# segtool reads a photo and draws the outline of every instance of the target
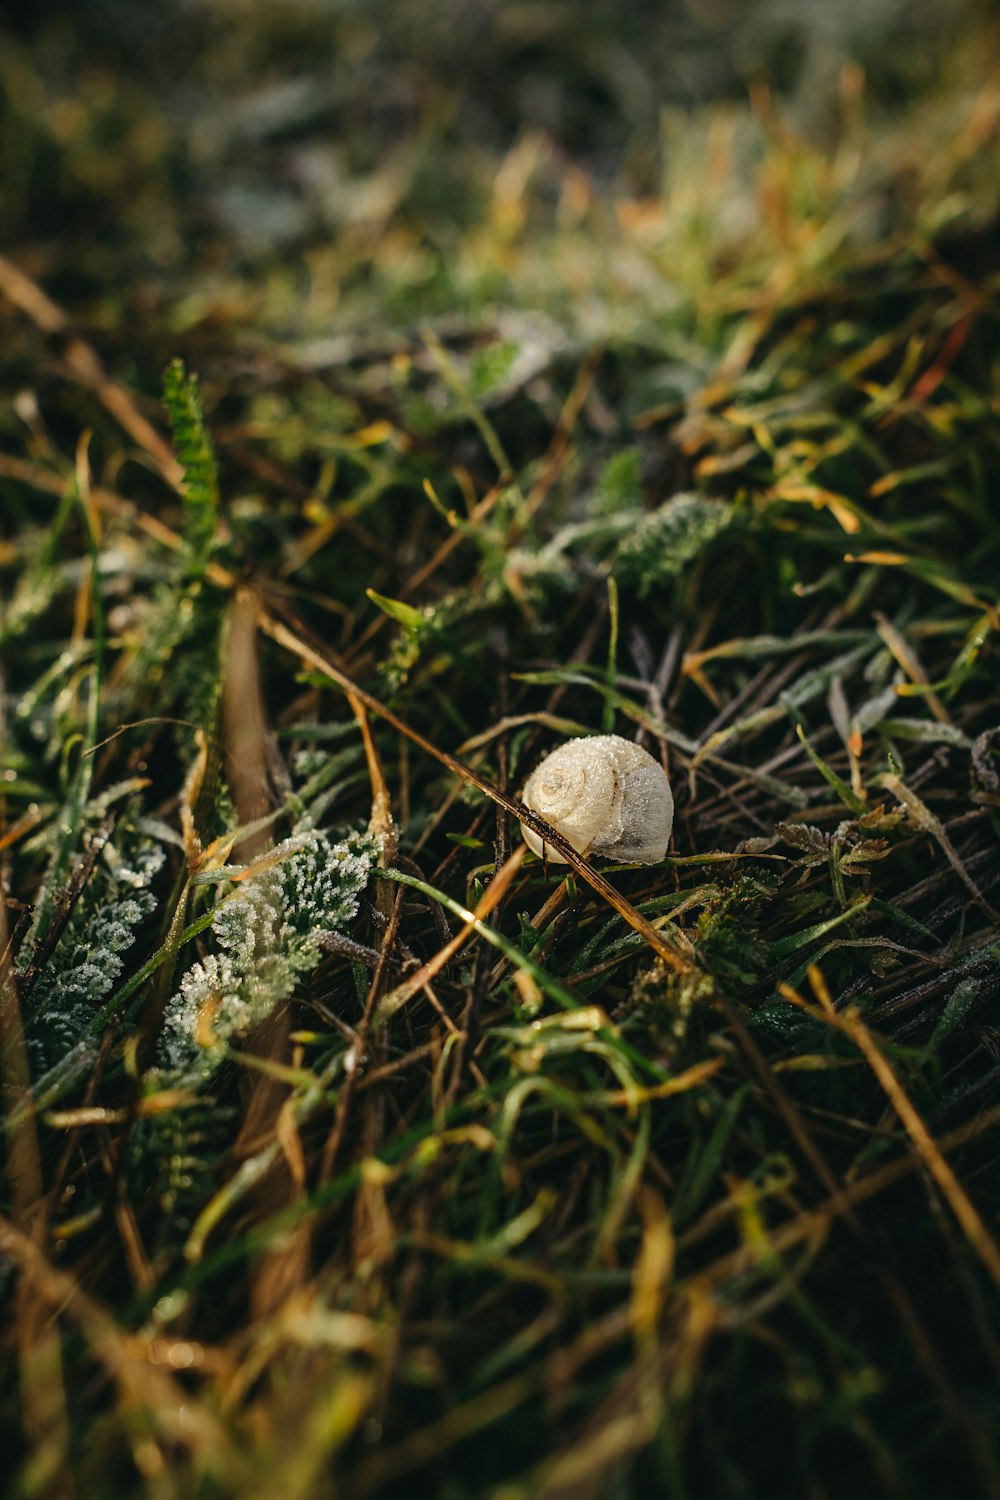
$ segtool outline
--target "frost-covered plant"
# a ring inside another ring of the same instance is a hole
[[[211,926],[218,948],[190,966],[166,1008],[158,1058],[161,1069],[175,1081],[193,1085],[207,1079],[223,1061],[231,1041],[257,1026],[293,990],[297,976],[313,968],[319,960],[323,933],[344,931],[356,915],[360,897],[377,857],[377,843],[371,835],[354,833],[337,843],[315,828],[305,828],[271,852],[273,862],[256,875],[241,881],[215,913]]]
[[[656,586],[671,583],[683,573],[717,537],[733,523],[733,507],[726,502],[708,498],[692,493],[679,493],[639,520],[618,547],[614,562],[614,571],[620,582],[635,587],[643,598]]]
[[[152,840],[125,833],[117,844],[108,843],[90,876],[62,936],[28,994],[26,1030],[30,1061],[34,1072],[52,1067],[88,1034],[100,1009],[124,970],[123,954],[134,944],[140,928],[158,906],[152,883],[164,860],[164,850]]]
[[[291,770],[296,783],[301,784],[320,774],[329,764],[331,757],[329,749],[322,746],[309,746],[295,752],[291,760]]]

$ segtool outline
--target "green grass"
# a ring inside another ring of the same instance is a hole
[[[0,36],[0,144],[6,255],[0,262],[0,831],[4,1178],[0,1194],[0,1426],[9,1494],[28,1497],[520,1500],[1000,1495],[1000,1197],[996,1186],[1000,969],[1000,365],[997,361],[1000,75],[989,7],[884,6],[792,23],[765,0],[737,16],[706,7],[458,7],[211,4],[138,25],[132,8],[96,2]],[[524,852],[511,805],[542,753],[571,733],[636,736],[669,767],[678,811],[668,860],[647,869],[546,866]]]

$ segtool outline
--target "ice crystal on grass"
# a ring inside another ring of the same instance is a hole
[[[310,746],[296,751],[291,760],[291,767],[293,775],[298,783],[305,783],[325,769],[330,759],[330,752],[324,747]]]
[[[343,841],[333,842],[324,834],[311,830],[290,858],[280,866],[285,907],[281,933],[297,971],[314,967],[319,958],[318,935],[326,931],[343,931],[357,913],[359,897],[367,882],[378,852],[374,837],[368,834],[351,834]]]
[[[179,989],[167,1005],[160,1047],[160,1062],[165,1071],[194,1084],[210,1076],[224,1058],[231,1040],[249,1032],[292,992],[298,976],[314,967],[320,958],[320,937],[325,932],[344,932],[357,913],[360,895],[367,883],[378,852],[373,836],[354,833],[335,843],[324,833],[308,827],[272,851],[270,865],[240,883],[218,909],[210,926],[219,950],[194,963],[181,978]]]

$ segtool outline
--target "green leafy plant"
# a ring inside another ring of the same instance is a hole
[[[213,551],[219,512],[219,493],[216,459],[206,425],[196,376],[188,375],[181,360],[176,359],[167,366],[163,376],[163,399],[170,421],[177,456],[183,469],[185,567],[188,577],[193,581],[202,578]]]

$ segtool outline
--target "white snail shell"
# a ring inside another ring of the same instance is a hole
[[[547,756],[528,779],[522,795],[523,803],[557,830],[577,852],[630,863],[653,864],[665,859],[673,818],[673,798],[669,781],[661,765],[643,748],[617,735],[599,735],[570,740]],[[563,856],[522,823],[522,833],[529,847],[552,862],[566,862]]]

